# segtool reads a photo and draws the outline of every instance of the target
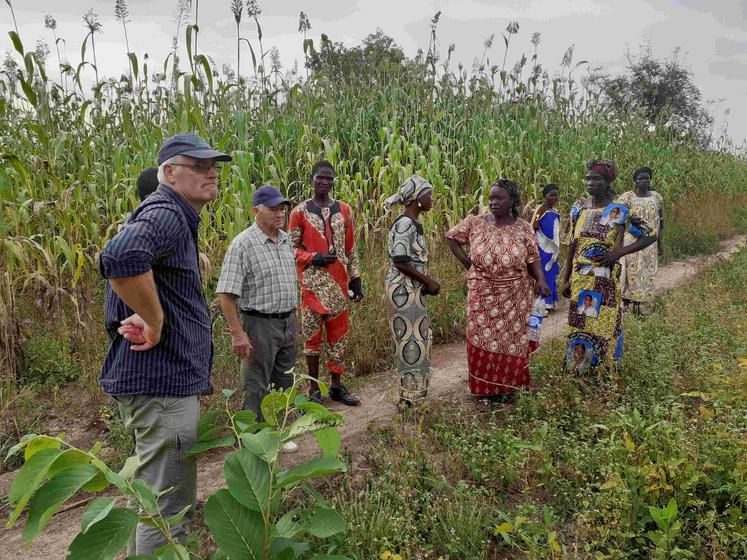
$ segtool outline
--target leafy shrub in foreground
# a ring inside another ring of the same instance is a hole
[[[205,522],[219,548],[215,558],[238,559],[287,560],[307,557],[311,546],[297,538],[307,536],[323,539],[345,530],[346,522],[335,510],[326,506],[286,508],[286,500],[304,481],[345,471],[347,466],[338,458],[340,446],[339,427],[342,417],[299,395],[295,385],[287,390],[268,393],[261,405],[266,422],[259,423],[252,411],[232,412],[227,403],[233,391],[224,390],[225,408],[221,411],[210,411],[201,417],[198,428],[198,441],[189,452],[194,454],[220,447],[235,447],[225,460],[224,473],[227,487],[212,494],[205,503]],[[30,545],[54,514],[79,491],[99,493],[112,486],[135,507],[116,507],[117,497],[110,496],[94,499],[82,515],[80,532],[70,545],[68,560],[114,559],[123,548],[140,522],[160,529],[168,543],[156,552],[154,558],[187,560],[194,554],[171,536],[171,528],[184,518],[191,506],[168,518],[161,516],[158,506],[159,495],[141,480],[132,478],[140,459],[131,456],[119,472],[112,471],[98,456],[102,444],[97,443],[89,452],[76,448],[58,437],[30,434],[10,451],[10,456],[23,450],[26,461],[14,481],[9,493],[9,504],[14,508],[7,525],[12,528],[28,505],[28,517],[23,533],[25,545]],[[283,443],[312,432],[322,452],[322,456],[281,471],[278,460]],[[342,556],[314,555],[315,560],[344,560]]]

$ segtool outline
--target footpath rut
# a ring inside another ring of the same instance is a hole
[[[361,401],[360,406],[350,408],[326,399],[325,406],[343,415],[343,423],[340,429],[343,452],[354,452],[368,445],[367,431],[371,424],[385,422],[397,413],[397,375],[390,370],[368,377],[367,384],[356,392]],[[3,514],[0,532],[0,559],[54,560],[66,558],[69,544],[78,532],[84,506],[58,514],[47,525],[30,550],[24,550],[21,532],[22,522],[11,530],[5,528],[8,513]],[[429,384],[429,400],[444,397],[470,399],[467,387],[466,351],[463,343],[434,346],[432,353],[432,371]],[[714,255],[673,262],[660,268],[655,279],[655,293],[660,294],[686,283],[701,269],[733,254],[744,243],[747,236],[741,235],[722,242],[720,252]],[[198,498],[203,500],[225,484],[222,476],[223,454],[213,454],[200,460],[198,471]],[[563,344],[568,306],[567,300],[563,300],[559,309],[544,320],[541,333],[541,345]],[[306,436],[297,441],[299,448],[296,453],[282,456],[284,467],[309,459],[318,451],[312,436]],[[0,485],[0,491],[5,496],[10,482]]]

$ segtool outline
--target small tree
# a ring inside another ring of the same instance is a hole
[[[309,58],[309,65],[312,71],[324,74],[333,80],[344,79],[363,79],[367,80],[375,79],[378,70],[390,65],[398,66],[405,60],[405,56],[401,48],[395,43],[394,39],[385,34],[382,30],[378,29],[376,33],[368,35],[359,46],[348,48],[342,43],[332,42],[326,35],[322,34],[319,51],[313,51]]]
[[[653,125],[663,125],[671,128],[677,136],[694,135],[704,148],[710,143],[713,118],[702,105],[702,94],[693,81],[691,73],[678,58],[679,51],[675,50],[669,59],[659,60],[654,57],[650,47],[644,47],[636,58],[628,53],[628,62],[627,73],[621,76],[613,77],[597,68],[587,77],[587,85],[598,90],[607,109],[618,111],[632,111],[639,112]]]
[[[307,492],[295,507],[288,506],[293,493],[304,492],[304,481],[347,471],[339,457],[341,440],[337,428],[342,422],[341,416],[299,394],[295,383],[291,388],[267,394],[260,405],[266,421],[258,422],[254,411],[232,411],[228,402],[234,391],[224,390],[223,410],[208,411],[198,420],[198,441],[188,453],[195,455],[221,446],[234,448],[226,457],[223,472],[227,487],[215,492],[207,499],[204,508],[205,522],[221,552],[213,558],[271,560],[309,558],[311,546],[303,538],[324,539],[346,530],[346,521],[316,493]],[[119,472],[113,471],[98,457],[102,447],[99,442],[89,451],[73,447],[60,438],[33,434],[25,436],[7,455],[24,452],[25,462],[9,490],[8,501],[12,509],[7,526],[12,528],[28,505],[28,515],[23,534],[25,545],[30,545],[57,511],[79,491],[99,493],[111,487],[137,507],[117,507],[116,496],[100,497],[92,501],[81,518],[81,530],[71,543],[67,560],[113,560],[125,546],[140,522],[160,529],[167,544],[149,558],[187,560],[200,557],[190,552],[172,536],[172,528],[181,522],[191,509],[191,504],[173,517],[164,517],[158,506],[159,494],[134,475],[140,462],[137,456],[130,457]],[[283,444],[306,434],[313,434],[322,453],[314,459],[283,469],[279,459]],[[314,560],[349,560],[345,557],[316,554]]]

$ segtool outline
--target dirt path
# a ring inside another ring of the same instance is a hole
[[[397,377],[392,371],[369,376],[367,385],[357,392],[363,404],[352,409],[335,403],[324,402],[330,409],[342,413],[344,421],[340,430],[343,442],[343,452],[353,453],[368,446],[367,430],[372,423],[382,423],[396,414],[397,388]],[[65,558],[69,544],[79,530],[79,521],[84,507],[65,512],[54,517],[29,551],[23,551],[20,525],[11,531],[4,528],[6,516],[3,516],[3,527],[0,531],[0,558],[22,558],[32,560],[49,560]],[[432,355],[432,372],[430,380],[429,398],[449,397],[470,398],[467,389],[466,351],[463,343],[435,346]],[[655,280],[655,292],[659,294],[686,283],[697,274],[700,269],[732,254],[744,243],[747,236],[737,236],[722,243],[722,250],[715,255],[674,262],[660,268]],[[224,486],[222,472],[224,456],[217,454],[200,461],[198,476],[198,498],[204,499],[216,490]],[[564,300],[558,310],[545,319],[542,328],[542,345],[561,344],[564,336],[568,303]],[[299,452],[283,457],[288,466],[310,458],[317,451],[312,436],[299,440]],[[7,495],[7,488],[2,488],[2,495]]]

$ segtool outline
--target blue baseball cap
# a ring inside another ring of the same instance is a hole
[[[195,134],[191,133],[180,133],[164,140],[158,154],[157,161],[159,166],[165,161],[177,155],[184,155],[201,159],[213,159],[226,162],[232,161],[232,157],[226,154],[213,149],[210,145]]]
[[[262,205],[273,208],[281,204],[291,205],[290,201],[286,198],[275,188],[269,185],[265,185],[256,189],[256,190],[253,196],[252,203],[254,207]]]

